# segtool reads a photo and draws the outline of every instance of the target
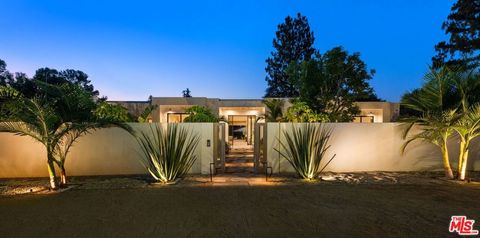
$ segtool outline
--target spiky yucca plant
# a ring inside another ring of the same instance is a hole
[[[144,165],[155,180],[167,183],[185,175],[190,169],[197,158],[194,153],[199,141],[199,136],[189,134],[189,131],[184,128],[180,128],[178,124],[169,124],[165,130],[158,124],[151,124],[149,133],[142,132],[136,137],[141,148],[142,160]]]
[[[305,179],[314,179],[318,176],[320,164],[330,146],[329,142],[333,129],[323,124],[316,125],[314,124],[304,124],[296,125],[292,124],[292,129],[283,133],[286,141],[286,143],[280,142],[280,150],[274,149],[290,163],[298,174],[300,176]],[[333,154],[329,162],[336,156]]]

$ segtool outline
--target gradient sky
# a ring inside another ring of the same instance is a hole
[[[419,86],[434,53],[434,44],[447,38],[441,29],[441,24],[446,18],[454,1],[446,0],[413,1],[397,0],[386,0],[275,1],[121,1],[34,1],[11,0],[1,2],[2,12],[0,19],[0,58],[7,61],[9,71],[20,71],[32,76],[37,68],[48,67],[59,69],[73,68],[86,72],[97,89],[111,100],[145,100],[150,96],[181,96],[181,91],[189,86],[193,96],[200,96],[224,98],[261,98],[265,91],[265,61],[272,49],[272,42],[277,26],[288,15],[293,15],[299,12],[307,16],[316,38],[315,46],[322,52],[336,46],[342,46],[350,52],[359,52],[369,67],[378,71],[370,83],[380,97],[389,101],[398,101],[403,93]]]

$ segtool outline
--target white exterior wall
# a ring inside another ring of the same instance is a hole
[[[102,129],[81,137],[71,150],[66,162],[67,175],[72,176],[101,175],[144,174],[148,173],[141,162],[140,152],[141,152],[136,140],[126,132],[117,128],[110,128],[106,129]],[[22,137],[6,133],[0,133],[0,178],[17,177],[48,177],[45,150],[41,144],[28,137]],[[183,123],[179,126],[185,127],[201,136],[195,153],[198,158],[191,169],[191,173],[209,173],[209,165],[213,160],[213,129],[214,123]],[[131,126],[137,130],[148,130],[150,123],[132,123]],[[211,140],[210,147],[207,147],[207,140]],[[166,127],[166,122],[161,125]]]
[[[325,171],[342,172],[377,171],[406,171],[439,170],[443,169],[441,158],[441,154],[438,148],[430,144],[422,142],[416,142],[411,144],[404,155],[401,154],[401,147],[403,144],[401,123],[382,123],[378,124],[358,123],[328,123],[327,125],[333,127],[333,131],[327,156],[321,163],[321,168],[330,159],[333,154],[337,154],[334,160],[326,167]],[[293,169],[286,159],[282,158],[275,149],[279,149],[279,139],[285,144],[285,140],[283,132],[291,129],[293,123],[267,123],[267,160],[273,169],[274,173],[285,172],[293,172]],[[468,170],[480,170],[480,141],[477,142],[470,152],[469,163]],[[450,158],[452,165],[452,169],[456,169],[456,162],[458,155],[458,145],[453,139],[449,145]]]

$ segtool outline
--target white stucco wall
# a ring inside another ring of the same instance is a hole
[[[400,123],[392,123],[364,124],[356,123],[333,123],[328,125],[334,127],[327,158],[336,153],[336,157],[325,171],[351,172],[356,171],[399,171],[442,170],[442,165],[438,148],[429,144],[419,142],[412,144],[404,155],[399,152],[402,144]],[[72,149],[66,164],[68,175],[103,175],[142,174],[147,173],[140,161],[139,148],[136,141],[128,133],[116,128],[109,128],[96,131],[81,138]],[[0,133],[0,178],[11,177],[47,177],[46,156],[43,146],[27,137],[22,137],[4,133]],[[209,174],[209,166],[214,156],[214,139],[213,129],[216,123],[183,123],[179,125],[199,134],[200,139],[196,152],[198,158],[192,169],[192,173]],[[274,148],[279,148],[278,140],[284,140],[282,132],[291,127],[292,123],[267,123],[266,155],[269,163],[273,168],[275,173],[284,172],[292,172],[292,168],[286,160],[280,157],[278,153]],[[480,170],[480,140],[476,140],[469,157],[470,164],[469,169]],[[453,139],[449,145],[452,164],[453,169],[458,153],[458,144]],[[132,123],[133,128],[144,130],[148,128],[149,124]],[[207,140],[211,140],[210,147],[207,146]]]
[[[322,162],[321,169],[334,153],[336,155],[335,159],[326,167],[325,171],[343,172],[366,171],[408,171],[431,170],[440,170],[443,168],[441,160],[441,154],[438,148],[430,144],[421,142],[416,142],[411,144],[404,155],[401,154],[401,148],[403,141],[401,137],[402,129],[399,123],[376,123],[372,124],[354,123],[327,123],[334,129],[330,141],[331,148],[328,151],[326,159]],[[275,149],[279,149],[279,140],[281,140],[284,144],[285,140],[283,132],[291,129],[293,123],[268,123],[267,150],[267,158],[275,173],[282,172],[293,172],[293,169],[286,159],[282,158]],[[480,170],[480,141],[477,141],[476,146],[470,151],[469,166],[469,170]],[[458,145],[453,139],[449,145],[450,158],[452,163],[452,168],[455,169],[458,152]]]
[[[80,176],[89,175],[143,174],[147,173],[141,162],[140,153],[140,149],[135,139],[126,132],[117,128],[110,128],[98,130],[81,138],[72,148],[66,163],[66,167],[68,175]],[[0,178],[13,177],[42,177],[47,176],[46,153],[42,145],[28,137],[22,137],[0,132]],[[209,123],[183,123],[179,126],[185,127],[201,136],[196,151],[197,159],[191,170],[191,173],[208,173],[209,165],[213,158],[213,126],[217,124]],[[130,125],[135,129],[140,130],[147,130],[150,124],[131,123]],[[207,147],[207,140],[211,141],[210,147]],[[166,126],[165,122],[162,126]]]

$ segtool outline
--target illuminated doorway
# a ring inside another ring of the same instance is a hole
[[[228,134],[229,136],[228,141],[229,145],[233,148],[238,147],[252,147],[254,142],[254,129],[256,117],[255,115],[228,115]]]

